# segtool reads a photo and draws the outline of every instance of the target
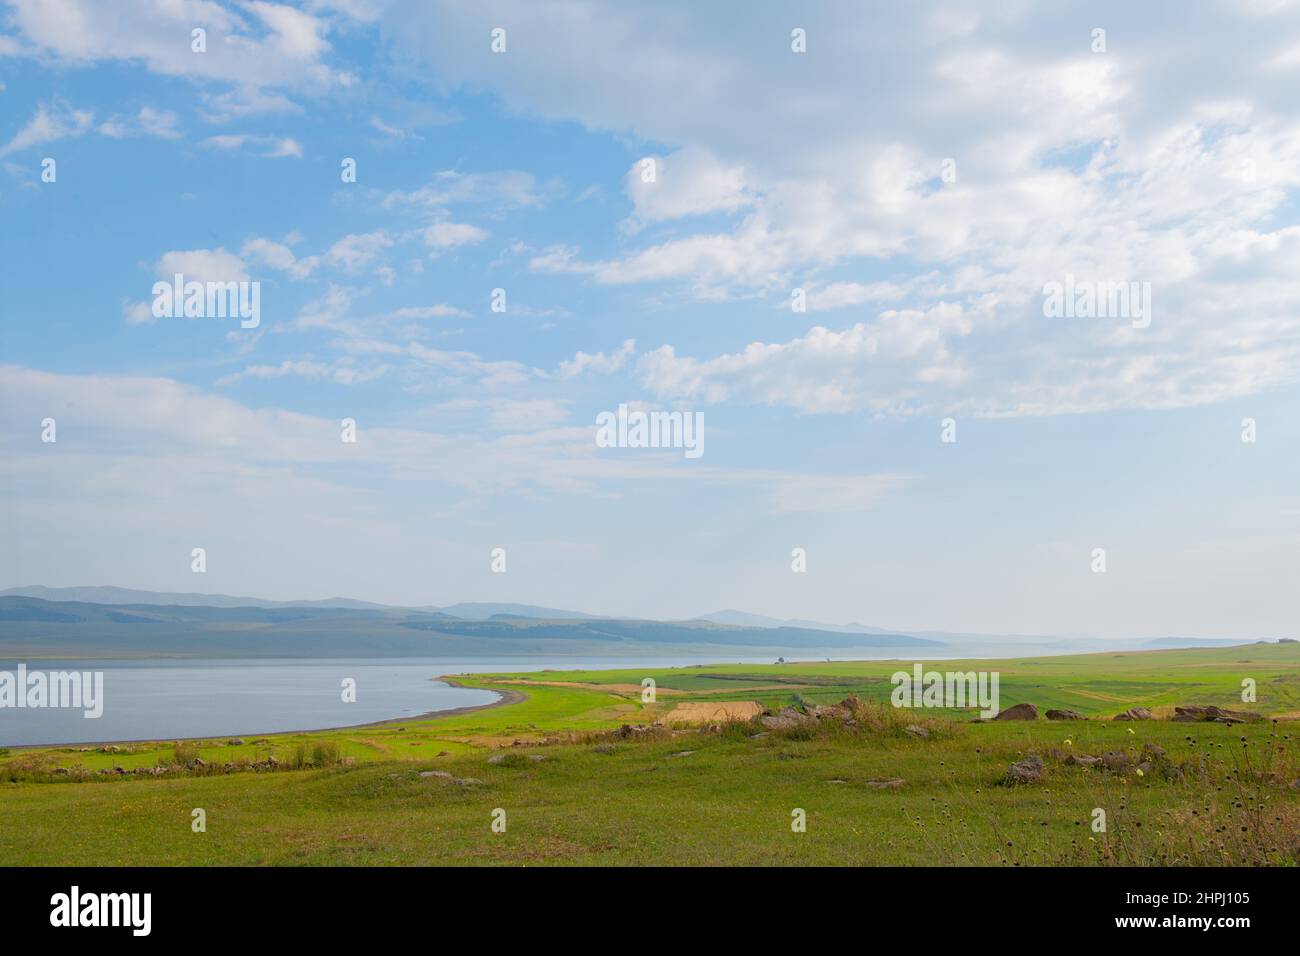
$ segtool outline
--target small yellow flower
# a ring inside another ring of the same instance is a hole
[[[1139,768],[1136,768],[1136,774],[1140,777],[1144,776],[1145,775],[1143,771]]]

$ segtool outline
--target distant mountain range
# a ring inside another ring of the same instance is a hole
[[[69,587],[55,588],[38,585],[0,590],[0,597],[13,596],[36,598],[54,602],[77,602],[111,605],[136,604],[178,606],[281,608],[296,607],[365,610],[391,610],[393,606],[340,597],[311,601],[281,601],[217,594],[157,592],[106,586]],[[463,619],[480,620],[503,614],[559,620],[591,619],[596,616],[579,612],[512,603],[461,603],[442,608],[431,606],[421,606],[408,609],[429,612],[439,612]]]
[[[722,654],[729,657],[746,648],[752,654],[803,652],[822,657],[826,651],[887,650],[903,653],[939,649],[939,643],[900,634],[846,634],[807,628],[734,626],[699,620],[677,622],[606,618],[516,604],[462,604],[450,606],[466,616],[451,615],[446,609],[394,608],[337,599],[323,602],[259,602],[251,604],[226,596],[135,594],[119,589],[39,589],[44,595],[64,591],[118,599],[113,602],[50,599],[11,593],[0,596],[0,658],[189,656],[193,657],[275,657],[587,655]],[[196,597],[221,604],[193,604]]]
[[[747,648],[756,654],[796,652],[811,656],[894,653],[970,657],[1249,644],[1244,639],[1163,637],[1130,641],[1105,640],[1081,635],[1045,636],[890,630],[860,623],[832,624],[802,619],[780,619],[729,609],[682,621],[602,617],[581,612],[510,602],[467,602],[444,606],[396,607],[342,597],[311,601],[280,601],[216,594],[153,592],[106,586],[53,588],[38,585],[0,590],[0,657],[151,656],[398,656],[704,654]]]

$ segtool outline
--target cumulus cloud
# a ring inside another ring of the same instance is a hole
[[[1128,407],[1177,407],[1215,401],[1300,380],[1300,288],[1291,273],[1293,202],[1300,185],[1300,104],[1282,81],[1300,41],[1300,7],[1261,4],[1244,20],[1222,7],[1190,20],[1116,7],[1109,52],[1093,53],[1089,33],[1100,11],[1074,3],[1043,19],[1022,5],[915,4],[883,14],[849,2],[820,4],[800,17],[810,41],[806,56],[789,52],[787,15],[757,7],[742,19],[715,5],[672,4],[672,15],[624,7],[556,12],[506,0],[495,9],[547,54],[496,63],[456,46],[471,17],[455,4],[433,4],[408,17],[396,43],[442,81],[488,87],[517,109],[669,146],[649,153],[658,174],[647,183],[637,163],[626,173],[627,229],[637,240],[596,255],[567,238],[530,256],[531,270],[605,285],[663,287],[701,300],[758,299],[785,309],[795,288],[806,289],[808,309],[829,317],[784,339],[744,344],[693,357],[672,344],[641,356],[640,372],[657,394],[788,404],[798,410],[905,412],[956,406],[986,414],[1046,414]],[[1041,308],[1044,285],[1071,275],[1088,282],[1150,282],[1155,320],[1141,333],[1121,321],[1047,322]],[[1234,38],[1189,57],[1206,32]],[[674,87],[682,75],[693,77],[689,97]]]
[[[325,61],[332,48],[327,38],[329,19],[288,5],[255,0],[235,6],[203,0],[174,3],[167,0],[121,0],[110,5],[88,0],[11,0],[10,24],[25,44],[22,50],[79,65],[107,61],[139,63],[153,73],[220,85],[224,89],[204,90],[208,111],[215,118],[297,109],[284,92],[310,97],[352,85],[356,78],[346,71],[334,69]],[[197,53],[191,50],[191,31],[197,28],[207,30],[207,52]]]
[[[562,378],[572,378],[589,371],[602,374],[608,374],[622,369],[635,353],[636,343],[634,339],[629,338],[615,351],[608,355],[602,352],[591,354],[578,350],[573,359],[561,362],[559,373]]]
[[[631,224],[638,229],[645,224],[714,212],[732,212],[751,205],[755,198],[747,191],[743,166],[723,164],[705,150],[698,147],[686,147],[666,157],[655,155],[645,157],[633,165],[626,174],[626,190],[635,210]]]

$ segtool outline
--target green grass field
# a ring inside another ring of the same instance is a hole
[[[649,724],[685,701],[756,701],[775,708],[794,701],[887,700],[897,662],[852,662],[476,676],[463,683],[525,693],[523,701],[455,716],[317,733],[248,738],[237,747],[220,740],[119,746],[117,751],[41,747],[0,754],[0,865],[439,864],[788,864],[901,865],[1081,863],[1295,865],[1300,857],[1300,645],[1248,645],[1234,648],[978,662],[925,662],[926,670],[999,670],[1003,708],[1024,701],[1087,713],[1091,721],[971,722],[969,714],[867,707],[870,720],[852,729],[835,722],[770,732],[750,723],[657,729],[622,740],[607,733],[623,724]],[[1185,702],[1260,711],[1271,719],[1239,725],[1105,719],[1135,704],[1162,711]],[[1166,752],[1143,772],[1071,766],[1071,754],[1124,753],[1137,762],[1148,744]],[[1043,757],[1046,772],[1039,783],[1003,786],[1007,766],[1031,753]],[[655,679],[657,702],[641,704],[640,681]],[[270,757],[305,769],[248,769]],[[1241,703],[1242,679],[1255,680],[1259,699]],[[206,811],[206,833],[191,831],[193,809]],[[906,724],[922,724],[931,735],[923,740],[903,731]],[[791,830],[796,809],[806,814],[806,832]],[[1090,827],[1097,809],[1106,813],[1106,832]],[[496,810],[505,811],[505,833],[491,829]],[[118,771],[164,767],[148,778]],[[180,768],[198,755],[207,766]]]

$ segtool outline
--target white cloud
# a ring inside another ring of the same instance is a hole
[[[256,238],[246,242],[241,250],[241,256],[257,260],[270,267],[279,271],[294,272],[298,261],[296,255],[288,245],[263,238]],[[303,275],[311,271],[307,268]]]
[[[638,228],[646,224],[713,212],[733,212],[751,205],[755,197],[747,191],[743,166],[723,164],[705,150],[697,147],[687,147],[666,157],[650,155],[633,164],[626,174],[626,188],[634,207],[633,225]]]
[[[322,328],[349,333],[353,332],[353,327],[343,321],[350,311],[352,303],[352,294],[346,289],[331,282],[325,294],[303,306],[290,328],[296,331]]]
[[[156,320],[149,302],[132,302],[128,301],[123,303],[123,316],[127,323],[132,325],[153,324]]]
[[[233,385],[247,380],[268,380],[289,377],[297,377],[313,380],[327,380],[340,385],[354,385],[374,380],[383,376],[387,370],[387,366],[381,364],[359,367],[353,357],[346,356],[329,363],[316,361],[311,359],[285,360],[277,365],[262,364],[250,365],[238,372],[229,374],[218,379],[216,385],[221,386]]]
[[[145,105],[132,117],[114,117],[97,126],[97,131],[112,138],[123,138],[134,135],[147,135],[167,139],[177,139],[182,135],[176,128],[178,117],[174,112],[154,109]]]
[[[536,56],[484,58],[458,42],[475,19],[456,4],[433,4],[405,16],[395,43],[429,70],[437,83],[488,88],[514,109],[667,146],[656,183],[642,183],[637,164],[627,174],[630,232],[649,237],[597,256],[564,241],[532,256],[530,269],[610,285],[678,286],[701,300],[757,298],[788,309],[792,288],[807,288],[811,311],[857,310],[839,328],[805,328],[785,339],[730,346],[693,358],[670,346],[641,356],[643,375],[662,393],[786,404],[804,411],[866,409],[887,413],[956,406],[986,414],[1031,414],[1200,404],[1300,380],[1300,288],[1287,264],[1300,174],[1300,103],[1279,80],[1300,40],[1300,5],[1272,8],[1244,26],[1224,7],[1184,21],[1133,13],[1105,56],[1091,53],[1089,30],[1060,30],[1082,3],[1044,21],[1024,5],[914,4],[891,11],[886,32],[855,3],[827,2],[800,15],[811,42],[808,55],[789,53],[787,14],[757,6],[742,21],[714,5],[675,3],[650,11],[624,6],[556,11],[504,0],[495,12],[528,36]],[[1040,310],[1042,286],[1068,274],[1095,281],[1151,282],[1156,310],[1152,326],[1141,334],[1121,322],[1046,323]],[[1175,52],[1202,48],[1206,32],[1234,37],[1192,58]],[[963,318],[956,326],[932,320],[952,309]],[[693,77],[689,97],[676,86],[683,75]],[[942,177],[951,158],[956,181]]]
[[[437,213],[448,207],[465,204],[489,204],[497,211],[518,208],[539,207],[556,190],[554,186],[539,187],[532,173],[517,171],[466,173],[452,170],[438,172],[429,184],[411,191],[390,191],[383,200],[384,208],[397,209],[412,207],[427,212]]]
[[[426,244],[436,252],[482,242],[489,235],[486,231],[473,225],[449,222],[440,222],[427,227],[423,233]]]
[[[379,132],[390,137],[401,140],[407,138],[407,132],[401,128],[388,124],[380,116],[372,116],[370,122],[371,126]]]
[[[602,374],[608,374],[622,369],[635,353],[636,343],[634,339],[629,338],[615,351],[608,355],[603,352],[591,354],[578,350],[573,359],[561,362],[559,374],[563,378],[577,377],[587,371]]]
[[[12,137],[0,150],[0,157],[34,146],[41,145],[61,139],[81,136],[90,129],[93,123],[93,112],[74,108],[62,101],[56,101],[50,104],[39,104],[33,118]]]
[[[184,275],[187,281],[210,282],[246,281],[249,277],[244,261],[240,257],[221,248],[174,251],[165,252],[156,263],[155,270],[160,279],[170,279],[177,273]]]
[[[393,241],[386,232],[382,230],[364,234],[350,234],[336,241],[326,253],[325,260],[330,264],[340,266],[350,272],[355,272],[374,261],[383,251],[393,245]]]
[[[384,318],[398,320],[418,320],[432,318],[468,318],[470,314],[461,309],[445,304],[435,304],[428,306],[417,306],[401,308],[387,314]]]
[[[287,5],[254,0],[233,7],[206,0],[118,0],[110,5],[91,0],[11,0],[10,23],[35,52],[75,64],[114,61],[137,63],[158,74],[226,85],[226,90],[208,95],[208,104],[218,118],[295,108],[280,90],[315,96],[349,85],[355,78],[327,65],[329,21]],[[197,27],[207,30],[207,52],[191,51],[191,31]]]
[[[302,147],[296,140],[286,137],[263,136],[248,134],[219,134],[204,139],[200,145],[231,151],[238,151],[248,147],[254,147],[261,150],[260,155],[266,158],[301,158],[303,154]]]

